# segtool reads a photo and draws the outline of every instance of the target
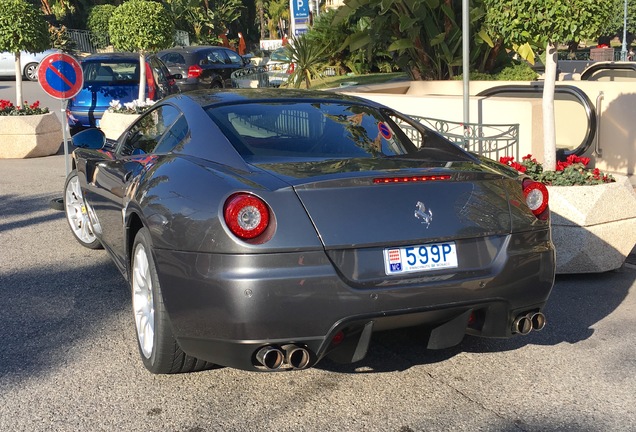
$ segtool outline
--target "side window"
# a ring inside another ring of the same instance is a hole
[[[162,137],[158,145],[155,149],[155,153],[167,153],[183,142],[188,134],[189,130],[185,116],[180,115],[176,121],[172,124]]]
[[[226,59],[226,57],[224,56],[222,51],[218,50],[208,51],[206,58],[207,56],[208,63],[213,64],[224,64]]]
[[[241,57],[235,52],[230,50],[225,50],[225,55],[226,53],[229,58],[231,63],[237,65],[242,65],[243,61]]]
[[[131,128],[124,139],[120,142],[116,151],[119,156],[127,156],[141,154],[147,154],[168,151],[178,143],[172,138],[174,144],[170,146],[167,142],[165,147],[162,142],[163,137],[180,115],[180,111],[169,105],[164,105],[151,110],[140,117]],[[187,135],[187,123],[185,129]],[[161,147],[158,146],[162,143]]]
[[[162,60],[167,63],[177,64],[181,64],[181,65],[185,64],[185,59],[181,54],[177,53],[167,53],[161,57]]]

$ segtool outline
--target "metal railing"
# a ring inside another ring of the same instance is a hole
[[[279,68],[282,66],[279,64],[272,65],[254,66],[238,70],[232,73],[231,76],[232,86],[235,88],[255,88],[278,87],[286,83],[289,77],[289,74]],[[274,68],[278,66],[278,70]],[[282,65],[286,67],[288,65]]]
[[[493,124],[469,123],[467,128],[464,123],[425,117],[415,116],[409,116],[436,131],[457,145],[469,151],[498,161],[501,156],[514,156],[516,160],[520,160],[519,149],[519,124]]]
[[[93,53],[97,52],[97,47],[95,43],[95,37],[91,32],[87,30],[71,29],[67,29],[67,33],[70,38],[75,42],[76,49],[82,52],[89,53]],[[105,34],[106,39],[109,37]]]
[[[98,49],[106,47],[110,45],[110,42],[108,34],[96,34],[88,30],[74,29],[67,29],[67,34],[75,43],[77,50],[86,53],[97,53]],[[186,31],[176,30],[173,36],[173,41],[176,46],[189,46],[190,42],[188,33]]]

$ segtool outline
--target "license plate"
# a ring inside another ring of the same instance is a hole
[[[455,242],[446,242],[423,245],[385,249],[384,254],[385,273],[388,275],[415,272],[428,271],[441,269],[454,268],[458,267],[456,247]]]

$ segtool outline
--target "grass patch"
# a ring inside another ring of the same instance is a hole
[[[382,83],[394,80],[402,79],[407,80],[409,79],[407,74],[402,72],[395,73],[375,73],[363,75],[346,75],[313,79],[311,89],[322,89],[338,87],[346,85],[346,83],[355,83],[358,85],[366,85]]]

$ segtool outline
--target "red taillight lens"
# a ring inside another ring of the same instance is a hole
[[[252,239],[263,233],[269,225],[270,216],[268,207],[263,200],[255,196],[244,193],[240,193],[232,196],[226,201],[224,209],[224,217],[227,225],[234,235],[242,239]]]
[[[541,220],[547,219],[547,214],[546,210],[548,207],[548,200],[549,200],[547,187],[542,183],[527,179],[523,181],[523,191],[526,201],[526,203],[534,215]]]
[[[389,177],[381,178],[374,178],[373,181],[374,184],[383,184],[406,183],[418,182],[435,181],[442,181],[451,179],[451,175],[420,175],[418,176]]]
[[[188,68],[188,78],[197,78],[202,74],[203,70],[199,65],[193,65]]]

